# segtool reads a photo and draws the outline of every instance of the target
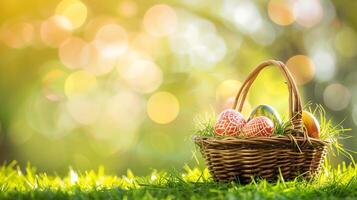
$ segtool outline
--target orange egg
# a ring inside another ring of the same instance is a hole
[[[305,127],[309,137],[315,138],[319,138],[320,134],[320,126],[318,121],[310,112],[304,111],[302,113],[302,118],[304,127]]]

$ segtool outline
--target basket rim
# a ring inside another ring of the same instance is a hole
[[[329,145],[332,142],[329,140],[322,140],[314,138],[309,138],[294,136],[295,137],[283,136],[259,137],[249,137],[245,138],[229,137],[224,137],[220,138],[212,136],[205,136],[193,135],[192,140],[197,144],[207,146],[207,145],[212,146],[235,146],[239,145],[239,146],[243,145],[252,146],[263,146],[261,147],[267,146],[271,147],[272,146],[297,146],[301,147],[306,146],[321,147]]]

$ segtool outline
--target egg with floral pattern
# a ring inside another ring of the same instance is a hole
[[[246,123],[245,119],[241,113],[233,109],[227,109],[222,112],[219,115],[214,128],[215,129],[215,133],[216,135],[225,136],[236,136],[241,132],[242,128]]]
[[[241,136],[246,137],[268,137],[272,135],[274,130],[274,123],[268,118],[264,116],[259,116],[248,121],[242,129]]]

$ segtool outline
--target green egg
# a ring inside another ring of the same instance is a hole
[[[274,122],[275,125],[280,124],[282,124],[282,121],[277,111],[272,107],[268,105],[259,105],[252,111],[250,115],[249,120],[259,116],[264,116],[270,119]]]

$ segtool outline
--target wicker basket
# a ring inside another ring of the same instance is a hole
[[[244,183],[250,182],[253,176],[266,179],[270,181],[276,181],[281,174],[285,181],[298,177],[311,178],[318,172],[326,154],[328,142],[308,137],[306,131],[303,127],[301,114],[302,112],[301,99],[295,82],[287,68],[281,61],[269,60],[258,65],[256,69],[251,73],[245,81],[237,94],[233,108],[241,112],[249,89],[260,72],[265,68],[269,66],[275,66],[279,68],[286,80],[289,92],[289,113],[291,121],[291,126],[286,131],[286,136],[244,138],[228,137],[222,139],[213,137],[205,137],[195,136],[193,140],[199,148],[214,180],[219,181],[227,182],[235,180]]]

